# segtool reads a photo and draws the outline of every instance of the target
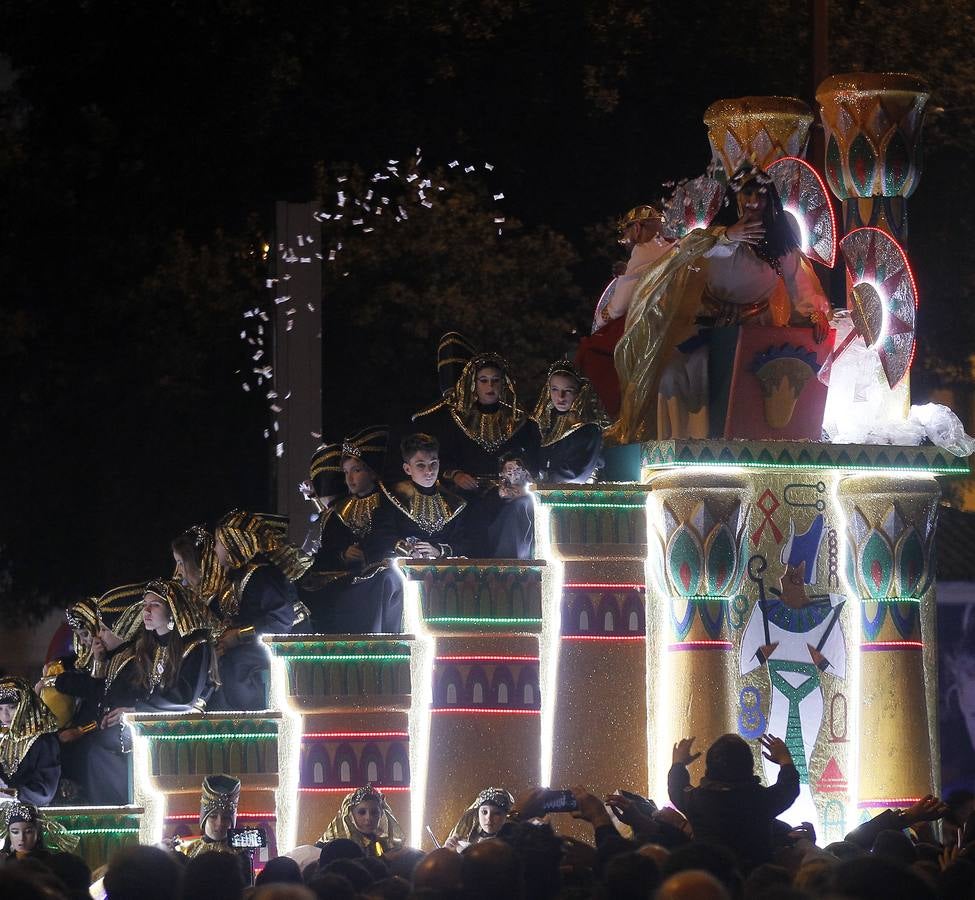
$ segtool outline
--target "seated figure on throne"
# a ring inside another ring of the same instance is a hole
[[[746,161],[729,181],[727,203],[719,217],[724,223],[692,231],[682,239],[673,252],[648,271],[635,290],[624,333],[616,347],[615,359],[622,390],[620,417],[607,436],[617,444],[655,439],[708,438],[708,332],[713,328],[739,325],[812,326],[817,343],[824,341],[829,329],[829,303],[812,268],[801,252],[798,239],[769,176]]]

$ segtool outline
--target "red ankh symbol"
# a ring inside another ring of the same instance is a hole
[[[752,533],[751,538],[753,545],[757,546],[761,540],[765,527],[769,527],[777,544],[783,541],[783,534],[771,517],[781,504],[770,489],[766,489],[755,504],[763,512],[764,516],[758,528]]]

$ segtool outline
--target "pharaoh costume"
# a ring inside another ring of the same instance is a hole
[[[585,484],[592,481],[602,462],[602,430],[611,424],[592,383],[570,363],[563,359],[553,364],[549,369],[544,386],[531,417],[538,427],[540,435],[540,448],[538,456],[538,478],[540,482]],[[578,393],[570,409],[565,412],[558,412],[551,399],[549,387],[553,375],[562,375],[574,379],[579,385]]]
[[[482,805],[492,806],[501,811],[507,816],[514,806],[514,798],[511,793],[504,789],[492,787],[481,791],[457,822],[448,837],[448,842],[456,841],[456,847],[459,853],[469,845],[495,838],[497,834],[488,834],[481,829],[479,819],[479,811]]]
[[[391,851],[399,849],[405,845],[405,836],[382,793],[369,784],[345,796],[338,813],[326,828],[318,843],[320,847],[335,839],[349,839],[358,844],[363,850],[366,856],[381,856]],[[353,809],[366,800],[378,801],[380,812],[380,817],[375,833],[367,834],[360,831],[356,825],[353,816]]]
[[[10,727],[0,727],[0,787],[14,791],[16,799],[39,806],[48,806],[55,797],[61,773],[59,742],[56,735],[58,724],[53,714],[34,692],[30,684],[23,678],[12,676],[0,677],[0,704],[17,704]]]
[[[265,516],[234,510],[225,516],[216,527],[215,538],[226,548],[232,567],[229,589],[212,603],[211,610],[218,618],[224,630],[238,629],[236,644],[225,649],[219,661],[221,687],[215,696],[213,708],[227,710],[258,710],[266,708],[265,685],[269,664],[266,650],[257,642],[260,634],[291,634],[295,621],[296,590],[291,582],[304,574],[311,562],[308,556],[283,540],[279,530]]]
[[[3,863],[28,859],[42,859],[54,852],[74,853],[80,842],[80,838],[71,834],[59,823],[40,814],[34,804],[20,800],[12,800],[4,803],[0,810],[0,859]],[[10,828],[19,822],[36,831],[36,843],[31,850],[14,852],[11,848]]]
[[[303,552],[314,557],[322,546],[323,532],[334,500],[346,492],[341,464],[342,456],[342,446],[338,443],[323,443],[314,451],[310,464],[310,475],[309,482],[313,490],[308,490],[308,483],[299,487],[306,499],[313,503],[315,511],[310,517],[310,524],[302,548]]]
[[[358,561],[346,559],[349,548],[362,546],[372,532],[374,516],[383,498],[378,474],[383,472],[389,433],[387,426],[373,426],[361,430],[343,441],[340,450],[339,464],[350,458],[358,460],[376,474],[377,480],[372,490],[364,496],[350,495],[338,500],[322,514],[321,539],[312,567],[299,583],[300,594],[311,610],[313,629],[316,633],[346,633],[351,634],[398,633],[402,631],[402,588],[398,576],[385,565],[366,566]],[[337,494],[342,472],[341,467],[332,476],[332,483],[323,485],[330,495]],[[326,477],[324,472],[319,472],[319,480]]]
[[[487,483],[476,491],[463,493],[471,500],[496,482],[499,457],[510,452],[525,456],[533,465],[538,442],[537,433],[518,404],[514,384],[508,372],[508,364],[500,355],[493,353],[474,353],[469,343],[457,333],[447,333],[441,340],[438,350],[438,375],[444,399],[413,416],[415,429],[438,437],[440,444],[441,476],[449,481],[456,472],[464,472]],[[498,369],[503,374],[499,400],[488,407],[478,402],[476,388],[477,373],[486,366]]]
[[[824,707],[821,681],[824,674],[845,679],[846,649],[840,618],[844,597],[834,594],[806,596],[804,587],[816,581],[817,561],[824,525],[823,514],[818,514],[805,534],[795,534],[795,523],[790,522],[790,535],[782,550],[781,561],[786,567],[780,591],[771,590],[779,598],[766,600],[763,588],[743,633],[740,652],[740,671],[745,674],[764,664],[768,668],[771,690],[768,733],[783,736],[799,775],[799,796],[792,808],[789,821],[819,821],[809,788],[809,761],[822,724]],[[764,759],[765,770],[770,784],[774,776],[773,764]]]
[[[193,540],[195,560],[199,568],[200,582],[195,587],[189,584],[184,574],[182,582],[191,600],[203,610],[209,610],[214,602],[230,590],[229,582],[216,556],[213,535],[201,525],[193,525],[184,533]]]
[[[673,242],[657,236],[648,241],[633,245],[624,272],[613,278],[604,290],[596,306],[591,334],[580,341],[575,360],[577,366],[591,381],[609,415],[616,416],[620,408],[620,385],[614,363],[614,351],[623,331],[635,289],[641,278],[674,247]],[[631,225],[653,219],[661,219],[661,213],[651,205],[643,205],[630,210],[617,225],[621,234]]]
[[[101,795],[101,778],[88,770],[88,751],[94,743],[105,742],[110,749],[119,749],[119,725],[104,732],[100,730],[101,717],[110,709],[133,706],[138,697],[138,692],[131,680],[131,643],[141,630],[143,584],[131,584],[110,590],[90,606],[85,600],[68,608],[66,615],[76,637],[81,628],[97,633],[102,625],[106,627],[122,641],[114,650],[107,650],[103,660],[97,661],[92,656],[90,647],[77,657],[76,666],[54,673],[54,662],[47,667],[41,697],[52,696],[73,702],[73,714],[60,733],[62,764],[62,796],[75,802],[97,803]],[[75,791],[80,792],[80,797],[70,795]],[[84,659],[84,669],[77,664]]]
[[[371,533],[363,543],[367,561],[375,562],[391,556],[410,557],[416,540],[429,542],[440,550],[440,559],[465,555],[467,545],[464,518],[467,502],[458,495],[442,488],[439,481],[429,488],[418,485],[411,480],[404,480],[391,487],[382,486],[383,500],[375,514]]]
[[[694,230],[640,279],[627,315],[625,329],[614,354],[621,387],[621,415],[606,437],[617,444],[659,439],[708,436],[708,332],[711,328],[741,325],[802,325],[827,316],[830,306],[809,263],[795,246],[777,258],[769,258],[764,246],[728,240],[725,226]],[[747,170],[729,190],[740,190],[750,180],[761,178],[771,211],[768,219],[780,228],[790,229],[771,180],[757,170]]]
[[[241,788],[241,782],[237,778],[222,774],[205,776],[202,785],[199,826],[201,835],[198,839],[176,845],[176,851],[192,859],[206,853],[218,853],[233,854],[241,859],[245,868],[245,883],[251,883],[252,879],[249,875],[252,867],[250,855],[246,852],[230,847],[228,839],[216,840],[206,834],[207,819],[217,811],[224,813],[231,819],[231,827],[235,825]]]

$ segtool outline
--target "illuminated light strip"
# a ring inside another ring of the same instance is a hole
[[[837,469],[847,471],[879,471],[892,475],[959,474],[963,474],[970,471],[969,466],[953,467],[940,466],[907,468],[892,468],[881,465],[848,464],[831,462],[787,463],[747,461],[722,462],[718,461],[674,460],[665,462],[654,462],[644,467],[653,470],[662,470],[674,467],[691,467],[698,466],[712,468],[759,468],[785,470],[796,469]]]
[[[563,583],[563,590],[646,590],[646,585],[641,583]]]
[[[337,654],[333,655],[319,654],[283,654],[278,657],[285,661],[334,661],[338,662],[381,661],[388,661],[393,660],[407,662],[411,659],[409,654],[384,654],[380,655],[370,654]]]
[[[542,501],[542,505],[546,507],[563,508],[600,508],[623,509],[631,509],[635,510],[644,508],[644,504],[601,502],[562,501],[548,502]]]
[[[921,604],[920,598],[908,597],[894,597],[868,598],[860,597],[861,604],[866,603],[892,604],[901,603],[910,603]]]
[[[312,732],[303,734],[303,739],[334,740],[360,740],[383,739],[405,739],[409,738],[409,732],[337,732],[333,733],[317,732]]]
[[[881,799],[858,801],[856,806],[860,809],[877,808],[888,808],[901,806],[906,807],[912,806],[918,803],[923,798],[897,798]]]
[[[299,804],[295,802],[300,782],[301,738],[304,727],[304,719],[293,703],[290,693],[289,670],[284,660],[271,651],[271,642],[265,638],[264,644],[269,662],[269,697],[281,714],[277,749],[278,761],[278,784],[274,792],[275,810],[279,812],[275,828],[278,853],[284,853],[294,848],[297,842]]]
[[[150,734],[146,736],[147,740],[152,741],[206,741],[233,740],[274,740],[278,738],[278,732],[272,733],[208,733],[177,735],[158,735]]]
[[[431,713],[441,714],[446,713],[469,714],[492,715],[541,715],[541,709],[514,709],[496,708],[492,707],[484,708],[436,707],[438,708],[431,708]]]
[[[681,642],[671,643],[666,646],[669,651],[682,651],[700,649],[731,650],[733,646],[731,641],[717,640],[695,640]]]
[[[558,695],[558,674],[561,649],[561,614],[566,567],[552,545],[553,511],[542,503],[539,495],[534,489],[530,489],[535,515],[536,554],[547,562],[542,575],[542,609],[543,623],[538,637],[540,705],[539,764],[540,786],[551,786],[555,736],[556,702]]]
[[[642,641],[646,640],[646,635],[561,635],[561,641]]]
[[[535,663],[539,662],[539,656],[507,656],[499,655],[477,656],[454,655],[436,656],[434,662],[504,662],[527,663]]]
[[[137,828],[64,828],[69,834],[78,835],[97,835],[102,834],[125,835],[131,834],[138,835],[141,829]]]
[[[474,617],[431,617],[423,620],[427,623],[440,624],[458,623],[457,624],[499,625],[522,624],[542,624],[542,618],[496,618]]]
[[[235,818],[272,819],[276,819],[276,812],[242,812],[238,811]],[[167,814],[165,817],[166,821],[199,821],[199,814],[193,813],[185,814]]]
[[[302,793],[337,794],[350,794],[355,790],[355,786],[349,785],[350,786],[321,788],[315,787],[299,787],[298,791]],[[373,784],[373,787],[382,794],[405,793],[412,791],[412,786],[392,786],[388,787]]]
[[[876,642],[864,642],[860,644],[860,651],[906,650],[919,650],[923,648],[924,644],[920,641],[878,641]]]
[[[727,602],[735,598],[724,595],[702,594],[697,595],[669,595],[669,600],[682,600],[692,603]]]

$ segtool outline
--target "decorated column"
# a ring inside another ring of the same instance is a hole
[[[843,204],[844,232],[865,226],[880,228],[905,245],[907,237],[907,200],[917,187],[921,176],[921,133],[930,92],[926,83],[917,76],[901,73],[851,73],[831,76],[821,83],[816,93],[827,138],[825,173],[831,189]]]
[[[878,809],[909,805],[930,792],[937,792],[940,781],[938,770],[936,614],[932,584],[935,574],[934,543],[940,488],[933,477],[900,478],[853,474],[840,480],[838,493],[845,517],[845,580],[859,607],[859,748],[858,807],[866,817]]]
[[[638,484],[556,485],[537,490],[536,538],[539,553],[549,561],[551,578],[546,586],[546,628],[545,655],[552,663],[544,690],[551,684],[551,786],[559,788],[582,784],[600,796],[621,788],[646,794],[648,789],[647,748],[645,582],[646,534],[646,489]],[[560,829],[584,838],[587,826],[560,821]]]
[[[441,843],[471,801],[486,787],[502,787],[516,794],[540,783],[541,707],[538,636],[542,625],[541,588],[543,563],[476,560],[459,562],[403,562],[400,568],[406,580],[406,622],[416,636],[413,653],[417,689],[412,708],[413,750],[419,771],[414,772],[415,803],[412,835],[414,846],[433,847],[424,830],[428,824]]]
[[[411,703],[411,657],[409,636],[381,641],[372,636],[340,635],[274,635],[263,638],[274,658],[271,692],[288,719],[294,723],[281,741],[282,755],[287,759],[288,783],[279,794],[279,816],[297,844],[315,843],[339,809],[344,795],[369,782],[384,794],[398,822],[408,835],[410,827],[410,761],[409,714]]]
[[[813,116],[808,106],[796,98],[769,96],[758,96],[718,100],[705,110],[704,119],[715,160],[729,178],[742,162],[749,159],[765,171],[772,162],[784,157],[801,157],[804,153]]]

